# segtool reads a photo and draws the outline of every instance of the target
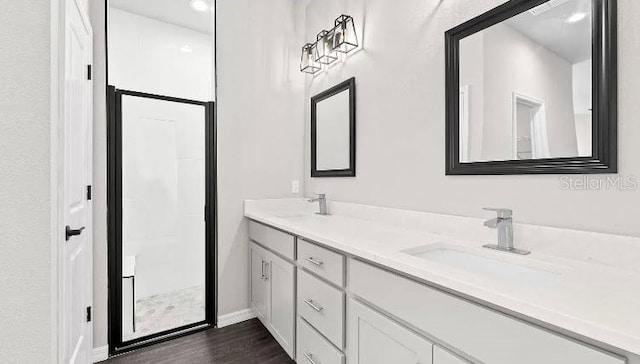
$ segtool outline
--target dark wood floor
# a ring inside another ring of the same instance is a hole
[[[109,359],[103,364],[146,363],[186,363],[197,364],[201,363],[232,364],[251,364],[255,363],[276,364],[295,363],[288,356],[262,324],[256,318],[241,323],[220,329],[212,329],[162,343]]]

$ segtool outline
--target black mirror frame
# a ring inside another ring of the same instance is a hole
[[[450,30],[445,33],[446,59],[446,175],[506,175],[529,174],[592,174],[617,173],[617,11],[616,0],[592,0],[593,19],[592,36],[593,121],[592,146],[592,157],[558,158],[460,163],[459,154],[459,41],[464,38],[548,1],[549,0],[512,0]]]
[[[311,98],[311,177],[356,177],[356,87],[355,78],[351,78],[321,93],[316,95]],[[316,113],[317,109],[317,103],[344,91],[349,90],[349,124],[350,134],[349,139],[350,143],[349,152],[349,168],[337,170],[317,170],[317,145],[316,141],[317,117]]]

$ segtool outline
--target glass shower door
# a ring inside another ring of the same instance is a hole
[[[209,112],[206,103],[118,90],[119,120],[121,143],[121,286],[120,293],[121,337],[123,343],[161,335],[207,323],[207,298],[208,244],[206,217],[207,203],[207,121]]]

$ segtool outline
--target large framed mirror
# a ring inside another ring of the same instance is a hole
[[[355,78],[351,78],[311,98],[311,177],[355,177],[356,173],[356,110],[355,106],[356,94]]]
[[[617,173],[617,61],[616,0],[512,0],[446,32],[446,175],[461,175]]]

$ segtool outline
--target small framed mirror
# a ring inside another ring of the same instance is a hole
[[[454,175],[617,173],[617,117],[616,0],[513,0],[446,32],[446,174]]]
[[[355,78],[351,78],[311,98],[311,177],[356,177],[356,104],[356,89]]]

